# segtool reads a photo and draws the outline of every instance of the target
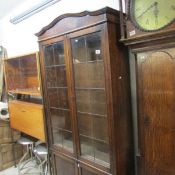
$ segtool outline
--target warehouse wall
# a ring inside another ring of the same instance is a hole
[[[37,37],[34,34],[38,32],[41,28],[48,24],[55,18],[60,15],[65,13],[80,12],[85,10],[89,10],[91,11],[99,9],[104,7],[107,6],[117,9],[119,9],[118,0],[62,0],[59,2],[38,13],[23,21],[17,24],[12,24],[9,22],[10,18],[16,14],[18,14],[23,11],[28,9],[32,5],[30,0],[26,0],[26,1],[13,11],[11,12],[4,18],[0,21],[0,45],[2,45],[7,49],[8,55],[9,57],[28,53],[37,51],[38,49]],[[33,0],[33,2],[32,3],[36,2],[38,2]]]

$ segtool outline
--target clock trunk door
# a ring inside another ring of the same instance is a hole
[[[175,175],[175,49],[165,49],[167,50],[150,52],[140,53],[137,55],[138,77],[138,99],[139,101],[138,106],[139,116],[138,114],[139,130],[139,136],[140,158],[138,162],[138,175]]]

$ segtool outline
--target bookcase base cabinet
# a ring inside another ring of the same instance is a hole
[[[132,175],[134,167],[133,154],[131,114],[130,106],[129,71],[129,66],[127,56],[127,50],[123,45],[118,42],[120,35],[119,12],[109,8],[105,8],[100,10],[92,12],[84,12],[76,14],[66,14],[57,18],[47,26],[42,29],[37,35],[39,39],[40,51],[41,55],[40,60],[45,112],[47,122],[49,149],[52,156],[52,163],[55,175],[100,175],[104,174],[109,175]]]
[[[10,119],[10,123],[11,127],[15,129],[25,133],[29,135],[39,139],[43,141],[45,141],[44,127],[43,114],[43,105],[39,104],[30,103],[21,101],[13,100],[14,101],[9,101],[9,107]]]

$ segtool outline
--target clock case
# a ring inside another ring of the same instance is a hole
[[[132,4],[136,1],[134,0],[125,0],[125,4],[126,4],[125,10],[127,15],[122,17],[121,16],[123,27],[124,27],[126,32],[124,36],[122,36],[122,39],[129,39],[139,37],[141,41],[142,40],[146,38],[150,40],[150,38],[151,40],[153,35],[155,37],[153,38],[164,36],[166,36],[168,32],[169,34],[174,33],[175,25],[175,19],[165,26],[164,27],[157,30],[151,31],[147,31],[143,29],[136,23],[134,19],[134,15],[132,11]],[[170,34],[169,37],[172,37]],[[121,15],[123,15],[122,12]]]
[[[164,175],[175,175],[175,170],[174,166],[175,158],[172,156],[175,151],[174,146],[167,147],[168,143],[173,145],[174,137],[171,126],[175,122],[174,117],[174,111],[165,110],[170,108],[171,105],[174,110],[174,103],[169,103],[167,106],[167,99],[174,99],[174,91],[171,90],[172,94],[167,98],[162,99],[162,100],[154,98],[154,87],[157,85],[156,91],[161,88],[161,97],[163,97],[167,94],[169,86],[170,87],[174,88],[174,68],[170,68],[167,66],[173,67],[175,64],[175,57],[173,53],[175,50],[175,22],[161,30],[153,32],[147,32],[139,30],[131,21],[130,17],[126,15],[126,17],[122,16],[120,17],[122,26],[124,32],[121,35],[121,40],[130,50],[130,68],[131,84],[132,112],[133,119],[135,155],[136,174],[141,175],[155,175],[159,174]],[[168,142],[164,138],[166,133],[170,138]],[[128,34],[135,29],[135,35],[131,36]],[[167,126],[165,130],[158,126],[161,125]],[[156,123],[156,119],[160,119],[160,115],[162,120]],[[161,111],[160,113],[158,109],[164,110],[165,114]],[[161,137],[157,143],[155,139]],[[163,86],[158,86],[160,81]],[[132,1],[126,1],[127,5]],[[150,97],[154,100],[154,105],[150,98]],[[159,128],[163,131],[159,133]],[[148,87],[151,87],[148,92]],[[170,116],[169,121],[167,116]],[[151,124],[155,122],[155,125]],[[167,145],[163,145],[164,142]],[[153,140],[153,135],[155,136]]]

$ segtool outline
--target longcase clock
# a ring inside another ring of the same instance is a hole
[[[159,0],[154,1],[150,0],[133,0],[127,1],[128,13],[126,21],[126,29],[127,37],[121,41],[131,48],[131,56],[130,60],[131,66],[131,72],[135,77],[136,82],[131,79],[131,84],[134,88],[133,92],[137,92],[132,94],[134,107],[133,107],[134,111],[137,111],[134,116],[135,120],[135,153],[137,172],[138,175],[175,175],[175,104],[175,38],[175,0],[171,0],[167,1]]]

